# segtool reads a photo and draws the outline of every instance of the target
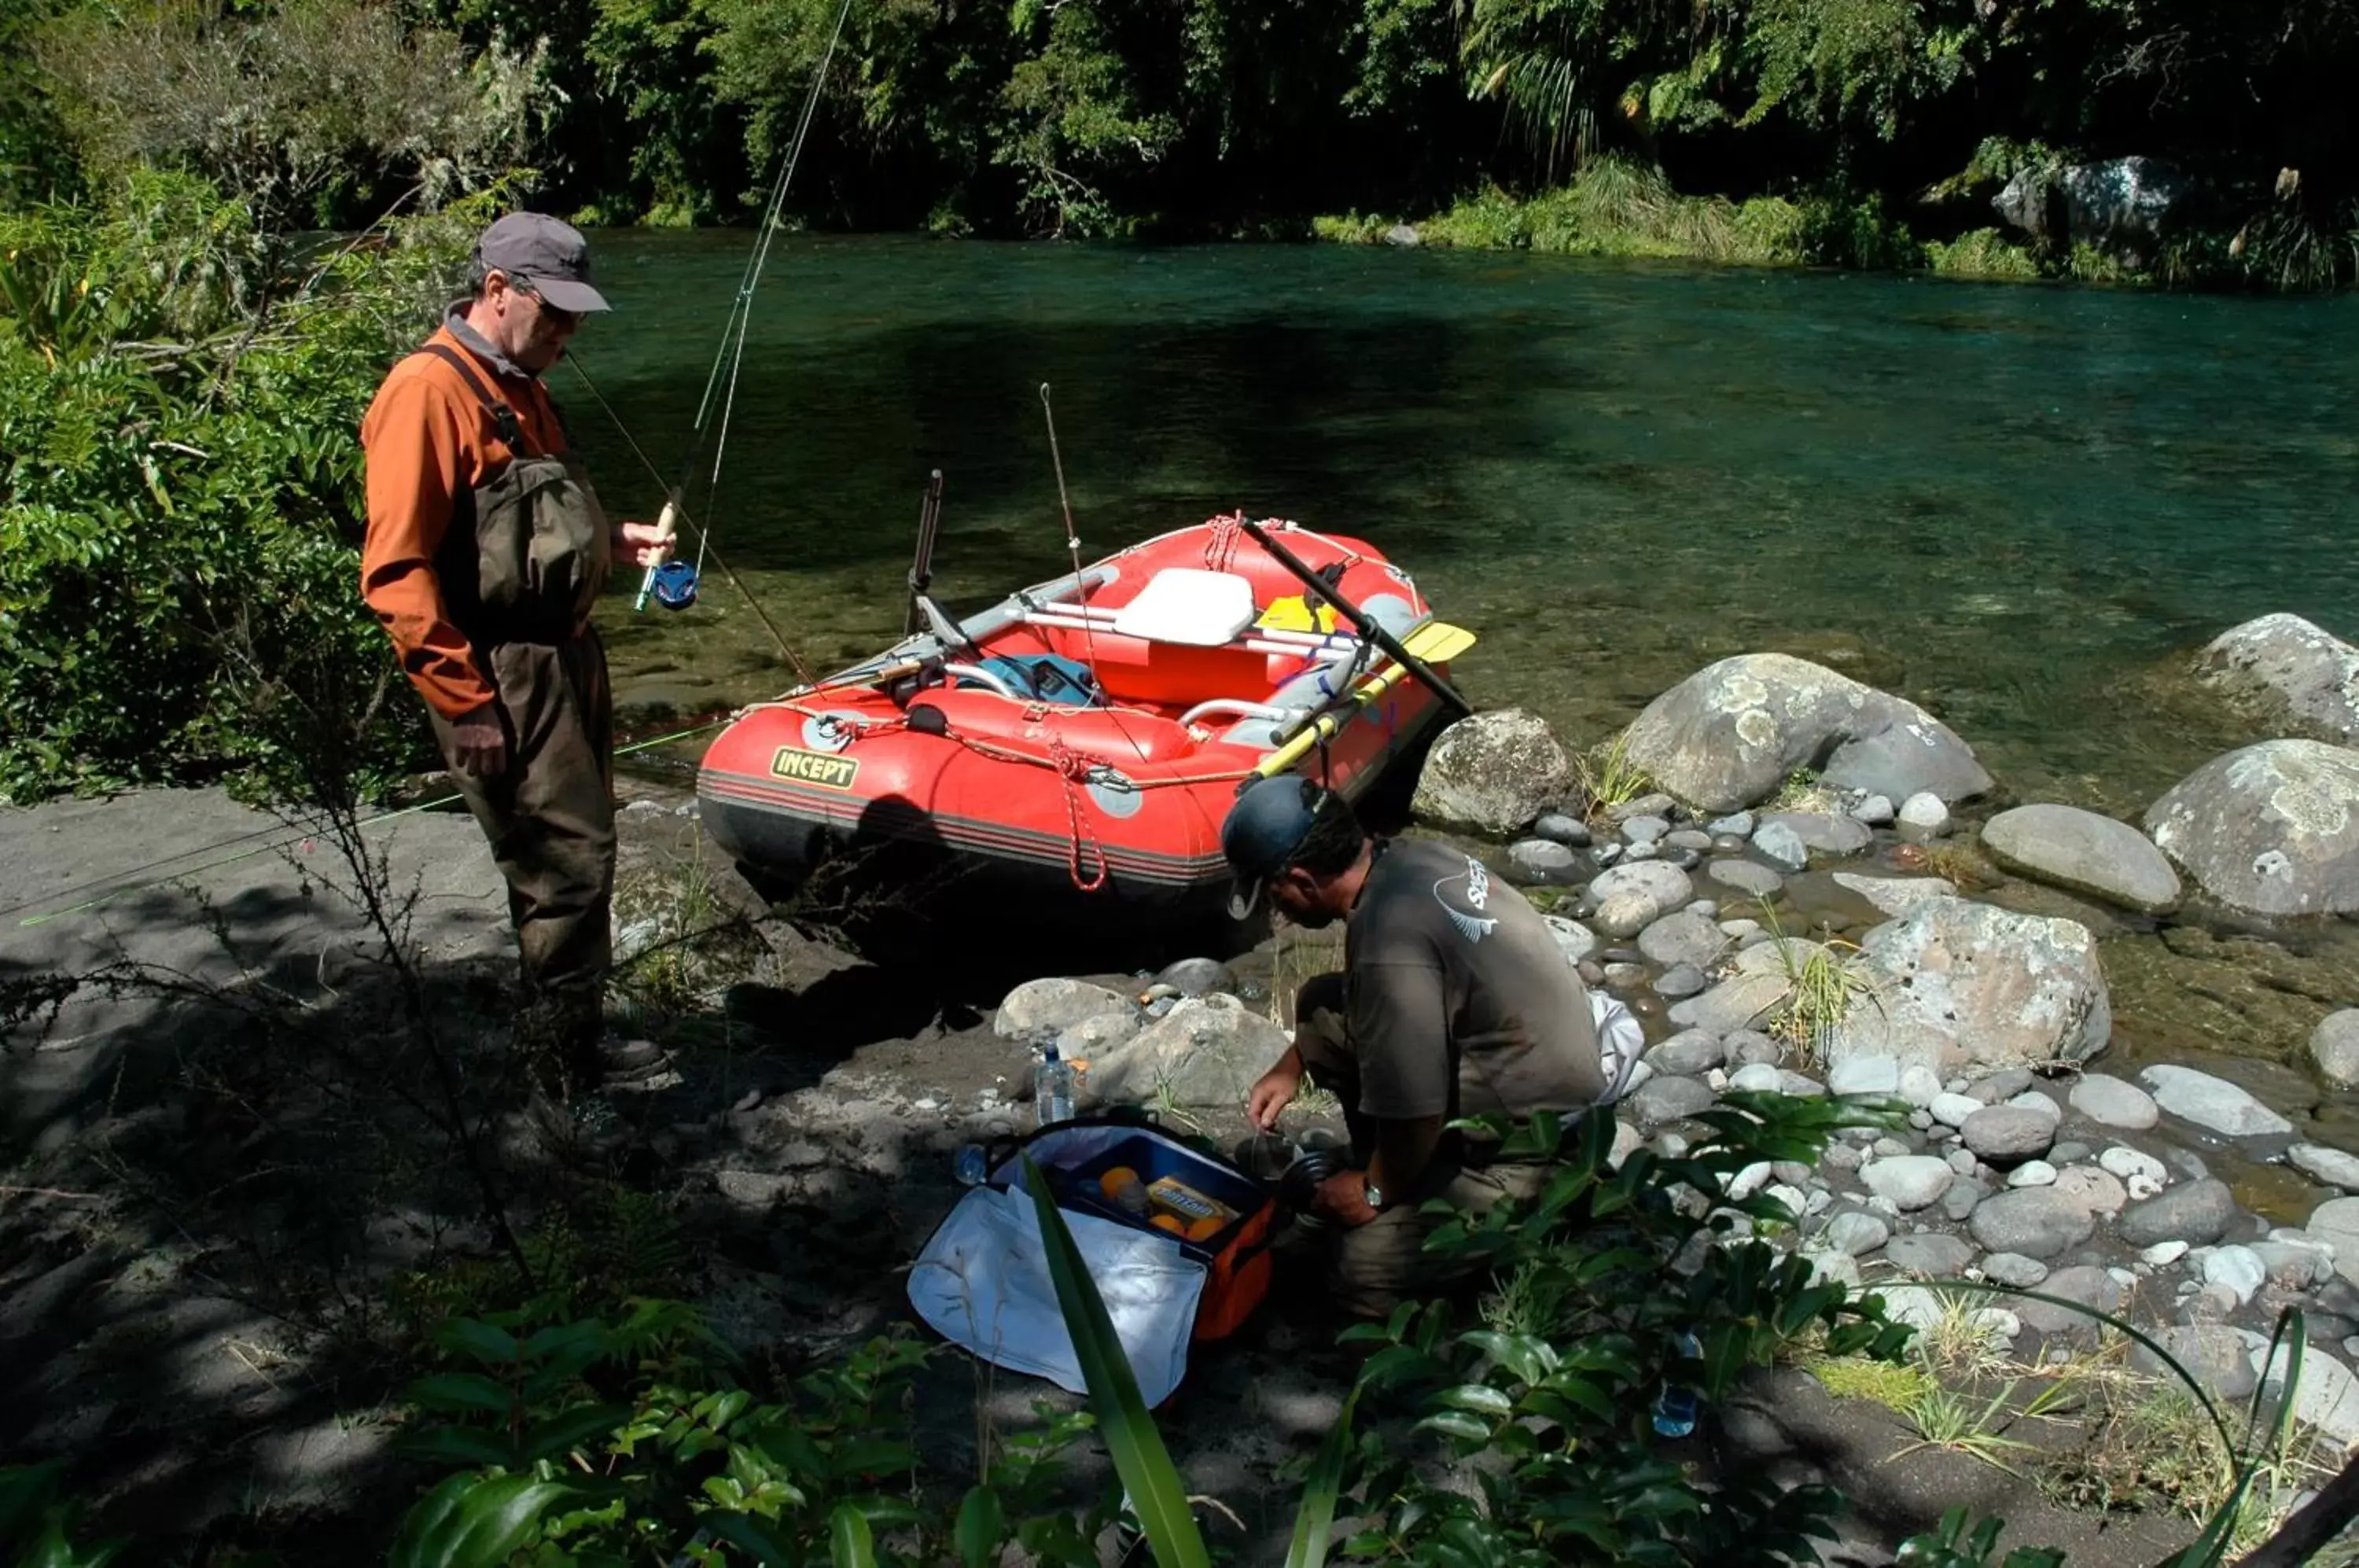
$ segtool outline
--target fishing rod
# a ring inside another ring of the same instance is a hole
[[[762,214],[757,240],[741,277],[699,407],[694,427],[697,438],[683,464],[679,483],[669,487],[662,520],[669,523],[684,510],[682,498],[701,460],[708,438],[712,441],[712,463],[706,491],[708,517],[716,511],[719,485],[741,376],[754,295],[782,223],[783,206],[816,114],[828,71],[848,18],[853,0],[842,0],[810,85],[788,153]],[[701,527],[694,563],[668,561],[647,567],[634,608],[641,611],[651,595],[672,609],[693,602],[712,530]],[[719,392],[717,426],[710,423]],[[810,680],[798,663],[798,674]]]
[[[1039,389],[1067,539],[1076,581],[1082,577],[1081,547],[1073,519],[1054,420],[1049,384],[1044,381]],[[1085,616],[1082,623],[1085,659],[1093,686],[1097,687],[1099,679],[1095,665],[1093,632]]]
[[[1338,589],[1278,542],[1259,523],[1240,518],[1240,528],[1305,584],[1310,596],[1305,602],[1312,606],[1323,599],[1352,623],[1363,638],[1381,648],[1460,717],[1473,715],[1473,706],[1448,682],[1364,610],[1343,595]]]
[[[926,622],[923,606],[931,581],[931,561],[939,533],[943,476],[939,467],[931,471],[929,485],[923,501],[915,559],[908,579],[909,595],[903,635],[911,637],[924,628]]]

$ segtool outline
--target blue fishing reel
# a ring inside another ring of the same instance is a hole
[[[690,607],[697,598],[701,575],[691,561],[674,560],[664,562],[654,570],[651,592],[657,602],[669,609],[679,610]]]

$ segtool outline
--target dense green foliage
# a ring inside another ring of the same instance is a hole
[[[411,191],[429,198],[473,186],[508,161],[544,171],[543,203],[601,223],[745,221],[777,168],[842,11],[844,35],[825,72],[793,216],[822,225],[1007,234],[1304,235],[1322,215],[1374,212],[1386,221],[1332,219],[1323,232],[1374,236],[1398,218],[1444,217],[1431,239],[1611,252],[1925,267],[1973,276],[2117,275],[2311,288],[2350,278],[2358,180],[2342,83],[2359,62],[2359,7],[2350,0],[433,0],[397,10],[369,0],[258,0],[223,10],[4,0],[0,77],[0,182],[19,192],[71,182],[60,126],[94,169],[142,161],[206,173],[274,223],[359,223]],[[2173,243],[2155,256],[2001,226],[1990,201],[2015,173],[2136,154],[2169,160],[2190,180]],[[1608,155],[1705,205],[1674,222],[1628,232],[1562,198]]]
[[[389,241],[308,256],[256,233],[246,214],[201,180],[150,172],[127,178],[103,210],[60,204],[0,216],[0,799],[235,770],[299,794],[321,781],[292,777],[296,758],[331,757],[339,779],[367,785],[410,760],[419,732],[355,588],[362,499],[358,422],[383,369],[430,316],[479,209],[401,225]]]

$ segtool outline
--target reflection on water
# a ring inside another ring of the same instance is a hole
[[[2344,517],[2359,481],[2359,439],[2349,430],[2359,332],[2345,300],[2246,301],[1937,283],[1927,279],[1612,266],[1534,257],[1245,245],[1139,251],[868,238],[782,241],[762,289],[713,517],[716,543],[817,666],[861,656],[893,635],[926,471],[947,474],[937,586],[964,605],[1062,570],[1064,538],[1036,388],[1049,381],[1086,554],[1236,507],[1373,539],[1484,641],[1461,666],[1477,702],[1532,705],[1577,743],[1598,740],[1663,688],[1714,657],[1774,647],[1816,658],[1927,702],[1970,739],[2011,790],[2130,812],[2234,735],[2173,708],[2157,661],[2242,617],[2282,608],[2359,630],[2359,567]],[[746,236],[706,234],[602,236],[602,279],[618,308],[583,335],[584,360],[657,463],[679,465]],[[706,710],[787,684],[777,651],[717,571],[692,611],[606,615],[625,696]],[[564,372],[552,378],[614,509],[651,514],[659,492]]]

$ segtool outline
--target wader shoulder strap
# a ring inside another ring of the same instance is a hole
[[[433,356],[455,369],[492,415],[495,428],[503,441],[520,455],[528,454],[529,444],[524,439],[520,421],[513,407],[494,394],[469,356],[456,352],[443,343],[429,342],[417,352]]]

